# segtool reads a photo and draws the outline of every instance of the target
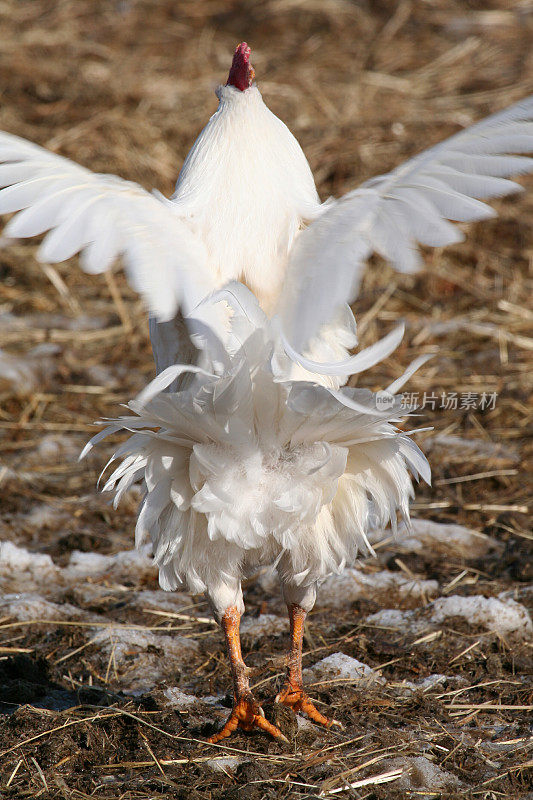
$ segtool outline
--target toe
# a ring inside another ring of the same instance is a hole
[[[266,720],[262,709],[252,696],[247,696],[237,701],[230,716],[221,731],[211,736],[207,741],[212,744],[215,744],[230,736],[238,728],[248,732],[258,729],[281,741],[288,742],[288,739],[284,735],[277,727]]]
[[[213,735],[207,739],[207,743],[215,744],[221,741],[226,738],[230,737],[233,732],[238,728],[239,722],[237,715],[232,712],[232,713],[223,727],[219,732]]]
[[[297,709],[303,712],[315,723],[328,727],[332,726],[332,721],[321,713],[318,710],[309,698],[303,693],[298,705],[300,707]]]
[[[275,739],[288,743],[289,741],[287,738],[277,727],[266,720],[264,716],[256,716],[255,721],[254,719],[255,726],[272,736]]]
[[[310,720],[318,724],[328,727],[337,726],[342,727],[339,723],[323,715],[316,707],[303,690],[286,687],[276,698],[276,702],[280,703],[290,708],[296,713],[301,712],[307,715]]]

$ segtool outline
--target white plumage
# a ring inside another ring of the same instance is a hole
[[[522,189],[507,176],[533,171],[533,159],[519,154],[533,151],[533,97],[525,99],[411,159],[389,174],[377,176],[339,200],[320,203],[305,155],[291,132],[266,106],[255,84],[242,91],[232,85],[218,88],[219,107],[198,138],[185,161],[171,200],[114,176],[97,174],[11,134],[0,132],[0,187],[0,213],[20,212],[5,226],[4,237],[29,237],[50,230],[38,253],[43,261],[61,261],[81,251],[83,268],[90,272],[104,272],[122,254],[132,286],[142,294],[152,314],[160,321],[172,319],[179,306],[188,314],[206,294],[230,280],[241,280],[253,290],[267,313],[280,312],[288,340],[302,352],[323,324],[330,324],[339,307],[355,298],[366,258],[376,250],[404,272],[419,268],[417,242],[437,247],[462,240],[462,232],[446,220],[473,221],[492,216],[495,212],[478,198],[501,197]],[[159,360],[172,362],[162,352]]]
[[[533,172],[533,158],[512,154],[533,153],[533,95],[461,132],[404,163],[390,173],[373,178],[340,199],[322,206],[324,213],[308,227],[291,250],[286,283],[280,305],[284,327],[289,338],[296,348],[302,350],[320,325],[329,321],[339,304],[353,301],[358,291],[366,259],[376,251],[402,272],[415,272],[421,265],[418,243],[439,248],[463,240],[465,234],[447,220],[470,222],[495,217],[495,210],[479,200],[505,196],[521,191],[523,187],[507,178],[511,175]],[[332,266],[335,271],[335,280],[331,279]]]
[[[205,247],[168,203],[164,202],[135,184],[110,175],[97,174],[11,134],[0,132],[0,186],[6,187],[0,193],[0,214],[22,210],[6,225],[3,238],[31,237],[50,230],[39,249],[38,256],[42,262],[60,262],[80,252],[82,267],[89,273],[104,272],[122,255],[128,276],[134,288],[143,295],[148,305],[163,320],[173,317],[179,304],[188,310],[194,307],[213,286],[206,259]]]
[[[145,479],[146,493],[137,522],[136,543],[140,545],[150,536],[162,588],[172,590],[184,584],[193,592],[206,592],[219,618],[230,605],[243,611],[241,578],[252,568],[277,562],[284,590],[308,610],[313,606],[317,583],[354,560],[359,549],[368,552],[367,530],[396,523],[397,510],[409,520],[408,504],[413,492],[408,471],[429,481],[429,465],[419,448],[395,425],[413,409],[401,408],[401,397],[391,395],[387,410],[378,409],[375,393],[362,389],[331,390],[317,383],[288,379],[287,362],[273,326],[244,287],[238,285],[223,295],[233,306],[232,330],[224,343],[204,329],[201,367],[178,365],[168,368],[128,406],[133,415],[113,420],[91,443],[119,430],[136,431],[110,459],[120,461],[103,488],[114,491],[116,503],[134,480]],[[175,394],[163,390],[183,372],[191,372],[190,385]],[[379,342],[365,363],[377,363],[390,349],[389,342]]]
[[[214,274],[217,288],[232,280],[241,280],[259,297],[266,311],[271,312],[280,293],[288,256],[299,229],[313,219],[320,211],[320,202],[309,165],[299,144],[287,127],[267,108],[257,87],[252,86],[243,92],[233,86],[222,86],[217,89],[219,107],[195,142],[182,167],[172,199],[177,214],[187,222],[206,247],[209,266]]]

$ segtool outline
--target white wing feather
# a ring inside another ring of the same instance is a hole
[[[172,203],[147,192],[141,186],[111,175],[97,174],[19,137],[0,131],[0,188],[0,214],[18,212],[6,226],[3,237],[24,238],[50,231],[40,247],[38,257],[45,262],[60,262],[80,252],[83,270],[92,273],[107,271],[119,256],[123,257],[129,279],[134,289],[142,295],[150,311],[160,320],[170,320],[180,305],[187,314],[214,286],[206,265],[206,255],[202,244],[173,209]]]
[[[517,154],[533,152],[533,96],[484,120],[416,156],[390,173],[373,178],[339,200],[325,203],[323,214],[298,237],[290,257],[285,286],[279,308],[284,332],[293,347],[300,353],[322,324],[330,320],[340,305],[354,300],[360,284],[365,260],[374,252],[384,256],[401,272],[414,272],[420,265],[419,245],[442,246],[461,241],[463,233],[447,220],[469,222],[495,216],[494,210],[480,200],[508,195],[522,189],[507,176],[533,172],[533,159]]]

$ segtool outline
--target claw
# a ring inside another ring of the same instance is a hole
[[[284,735],[278,728],[266,720],[262,709],[255,700],[252,695],[248,695],[237,700],[227,721],[221,730],[217,733],[211,736],[207,741],[213,745],[228,737],[239,727],[243,730],[249,732],[256,728],[270,735],[275,739],[288,743],[288,739]]]
[[[292,709],[295,713],[302,712],[308,716],[315,723],[328,727],[337,726],[343,728],[340,723],[323,715],[315,706],[306,693],[300,688],[296,688],[286,685],[276,698],[276,702],[284,705]]]

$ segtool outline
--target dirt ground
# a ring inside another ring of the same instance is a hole
[[[324,587],[306,628],[304,664],[311,695],[345,727],[326,731],[286,715],[279,722],[292,743],[287,747],[241,732],[223,746],[203,741],[227,715],[229,676],[220,635],[202,598],[161,593],[147,554],[131,555],[138,493],[132,492],[116,512],[96,490],[96,478],[113,449],[112,440],[82,464],[76,458],[99,418],[111,416],[154,375],[145,313],[119,271],[111,278],[84,276],[73,261],[49,269],[36,264],[34,243],[0,249],[0,541],[0,797],[186,799],[281,797],[531,799],[531,637],[526,608],[533,597],[528,504],[531,500],[531,291],[533,180],[520,179],[527,192],[496,204],[499,218],[468,228],[465,244],[426,253],[427,270],[415,277],[400,276],[374,258],[354,308],[362,345],[371,344],[401,317],[408,330],[401,349],[364,379],[373,390],[388,384],[421,352],[436,352],[407,388],[427,400],[417,425],[434,429],[417,436],[432,465],[433,485],[417,488],[414,538],[394,543],[388,536],[376,546],[377,556]],[[322,197],[340,194],[472,122],[533,92],[533,7],[530,2],[275,0],[259,3],[215,0],[25,1],[0,2],[0,128],[31,139],[98,171],[114,173],[169,194],[190,144],[217,105],[213,90],[225,78],[235,44],[246,39],[265,101],[294,131],[309,158]],[[260,575],[247,586],[243,647],[266,715],[273,719],[288,638],[281,600],[268,575]],[[444,407],[452,391],[458,393],[458,408]],[[470,529],[429,526],[423,520]]]

